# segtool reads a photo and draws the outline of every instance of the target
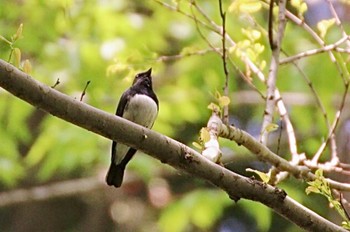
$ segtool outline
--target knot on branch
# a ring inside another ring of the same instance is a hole
[[[221,155],[222,157],[222,152],[221,152],[218,140],[218,136],[220,133],[222,125],[222,122],[220,118],[217,114],[217,113],[213,112],[213,113],[209,120],[207,124],[207,129],[209,133],[210,138],[206,143],[205,141],[204,148],[205,148],[202,153],[203,156],[212,161],[216,163],[220,163]]]

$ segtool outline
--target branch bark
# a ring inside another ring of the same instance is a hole
[[[284,191],[274,187],[246,177],[239,175],[216,164],[207,160],[197,152],[190,148],[170,138],[156,132],[140,126],[124,119],[102,111],[65,95],[33,79],[28,75],[22,72],[7,62],[0,60],[0,86],[19,98],[49,113],[66,121],[112,140],[120,142],[141,150],[159,160],[172,166],[173,167],[210,182],[222,189],[234,200],[244,198],[260,202],[271,208],[284,217],[307,231],[346,231],[346,230],[323,218],[309,209],[301,205],[286,195]]]
[[[274,39],[273,38],[272,33],[273,33],[272,26],[272,14],[270,14],[269,27],[269,33],[270,45],[272,51],[271,64],[270,62],[269,74],[266,82],[267,90],[266,99],[266,103],[264,115],[263,122],[261,130],[261,142],[266,146],[268,139],[268,133],[269,133],[266,129],[268,125],[272,123],[273,119],[273,114],[275,110],[276,102],[277,99],[275,95],[277,89],[276,86],[277,77],[279,64],[279,59],[281,48],[282,39],[284,35],[284,32],[286,24],[285,12],[286,10],[286,0],[281,0],[278,5],[279,7],[279,15],[278,19],[279,19],[277,36],[276,41],[270,41]],[[270,6],[271,12],[274,4],[272,3]]]

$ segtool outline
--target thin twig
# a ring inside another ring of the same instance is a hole
[[[283,123],[281,122],[279,130],[278,140],[277,141],[277,145],[276,154],[279,155],[280,148],[282,135],[282,132],[284,128],[283,127]]]
[[[85,97],[86,91],[90,83],[90,81],[87,81],[87,82],[83,91],[80,98],[80,102],[81,100],[82,102],[84,95]]]
[[[304,79],[309,87],[316,101],[317,106],[319,107],[325,120],[326,125],[328,130],[330,131],[331,129],[331,125],[329,121],[327,112],[319,96],[319,95],[314,87],[312,82],[311,81],[307,76],[305,72],[300,68],[296,62],[292,62],[292,63],[296,68]]]
[[[52,86],[51,87],[51,88],[55,88],[56,86],[60,84],[60,81],[58,77],[54,85]]]
[[[202,38],[211,49],[213,51],[217,53],[221,56],[222,54],[221,49],[219,49],[213,46],[210,42],[205,36],[202,32],[199,25],[199,22],[193,10],[193,7],[191,6],[196,6],[196,5],[195,1],[191,1],[191,5],[190,10],[191,8],[192,19],[194,20],[196,27],[196,29],[201,38]]]
[[[339,201],[341,205],[341,206],[343,209],[345,215],[348,221],[349,219],[350,221],[350,217],[344,205],[345,200],[347,203],[346,199],[343,198],[343,193],[339,192]]]
[[[330,10],[335,20],[336,25],[338,26],[342,33],[343,38],[344,37],[348,37],[348,36],[344,28],[342,23],[341,22],[332,2],[333,1],[327,0],[329,7]],[[350,42],[348,39],[346,42],[348,47],[350,47]]]
[[[276,43],[275,41],[276,46],[271,46],[273,49],[268,78],[266,82],[267,90],[267,95],[263,121],[261,131],[261,135],[260,140],[263,144],[267,144],[268,138],[268,133],[269,133],[266,129],[268,125],[272,123],[274,110],[276,103],[276,98],[275,94],[277,77],[279,62],[280,50],[286,24],[285,12],[286,10],[286,0],[280,0],[279,3],[278,29],[277,34]]]
[[[229,89],[228,84],[229,74],[227,66],[226,57],[227,59],[226,51],[227,53],[226,44],[226,13],[223,11],[222,6],[222,0],[219,0],[219,5],[220,15],[222,22],[222,60],[225,77],[224,91],[224,95],[228,97],[229,93]],[[223,108],[223,122],[228,125],[229,123],[229,106],[227,105],[226,104]]]
[[[341,104],[339,108],[339,117],[334,118],[336,119],[335,127],[332,134],[330,135],[331,137],[329,138],[335,138],[334,131],[339,122],[340,118],[345,102],[348,89],[349,81],[349,73],[347,68],[345,68],[346,76],[347,77],[342,76],[343,78],[343,82],[345,86],[345,90],[343,95],[343,99]],[[342,36],[348,38],[345,42],[346,42],[347,46],[347,48],[350,48],[350,45],[349,36],[345,31],[343,26],[340,20],[332,2],[329,0],[327,0],[329,7],[330,10],[335,20],[336,25],[338,26],[342,33]],[[331,162],[338,163],[339,163],[339,157],[337,156],[337,152],[335,151],[336,152],[332,152],[332,158]],[[334,139],[330,142],[334,142],[334,147],[336,146],[335,143],[335,139]],[[342,59],[341,57],[341,63],[346,63]]]
[[[276,47],[275,40],[274,42],[273,35],[273,13],[274,1],[272,0],[270,0],[268,20],[268,34],[269,42],[271,50],[274,50]]]
[[[350,170],[347,170],[347,169],[340,166],[339,164],[330,162],[322,163],[315,163],[311,160],[304,160],[302,164],[309,168],[314,170],[317,169],[321,169],[326,172],[334,172],[349,176],[350,176]]]
[[[336,42],[335,43],[324,46],[321,48],[309,50],[283,59],[280,62],[280,64],[286,64],[300,59],[303,58],[325,52],[332,51],[332,50],[340,52],[349,53],[350,53],[350,49],[346,49],[338,48],[341,44],[349,40],[349,36],[345,36]]]

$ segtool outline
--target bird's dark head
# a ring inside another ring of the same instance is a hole
[[[150,88],[152,88],[152,75],[151,77],[152,68],[151,68],[145,72],[139,73],[135,76],[133,83],[133,87],[135,85],[141,85]]]

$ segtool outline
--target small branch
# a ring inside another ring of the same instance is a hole
[[[202,32],[199,25],[199,22],[193,10],[193,8],[192,6],[196,6],[196,5],[195,1],[191,1],[191,8],[192,17],[195,23],[196,27],[196,29],[201,38],[202,38],[211,49],[213,51],[217,53],[221,56],[222,54],[220,50],[220,49],[217,48],[213,46],[210,42],[205,36]]]
[[[80,98],[80,102],[81,100],[82,102],[84,95],[85,97],[86,91],[90,83],[90,81],[87,81],[87,82],[83,91]]]
[[[305,160],[304,159],[303,164],[311,169],[321,169],[325,172],[335,172],[344,175],[350,176],[350,171],[343,168],[336,163],[329,162],[325,163],[319,163],[315,164],[315,163],[309,160]]]
[[[222,58],[223,66],[225,77],[224,91],[224,95],[228,97],[229,93],[228,83],[229,75],[229,71],[228,73],[226,58],[227,58],[226,39],[226,14],[223,10],[222,5],[222,0],[219,0],[219,7],[220,15],[222,22]],[[229,106],[227,105],[225,105],[223,109],[223,122],[228,125],[229,123]]]
[[[348,37],[348,36],[341,22],[332,2],[333,1],[327,0],[327,2],[329,6],[329,8],[335,20],[336,25],[339,27],[342,33],[343,37]],[[350,41],[348,40],[345,42],[347,43],[347,47],[350,47]]]
[[[56,88],[60,83],[60,82],[59,78],[58,78],[53,86],[50,87],[52,88]]]
[[[350,49],[346,49],[338,48],[341,44],[349,40],[349,36],[345,36],[336,42],[332,44],[324,46],[321,48],[309,50],[280,60],[280,65],[290,63],[297,60],[321,53],[322,53],[334,50],[335,51],[339,52],[350,53]]]
[[[261,131],[261,136],[260,141],[266,145],[268,140],[268,132],[266,129],[267,126],[272,123],[273,119],[273,115],[276,103],[276,98],[275,94],[276,88],[276,84],[279,62],[279,58],[281,47],[282,39],[284,35],[284,32],[286,24],[285,12],[286,10],[286,0],[280,0],[279,3],[279,18],[278,16],[279,22],[278,26],[277,39],[275,43],[274,40],[272,45],[270,45],[272,49],[272,57],[270,65],[269,74],[268,78],[266,82],[267,87],[266,102],[263,121]]]
[[[276,1],[270,0],[269,10],[268,21],[268,34],[269,42],[271,50],[273,50],[275,49],[277,45],[276,45],[274,40],[273,37],[273,12],[274,2]]]
[[[294,129],[290,120],[289,117],[287,110],[282,100],[282,97],[279,92],[276,88],[275,92],[276,102],[277,106],[280,116],[285,124],[288,139],[289,143],[289,147],[292,157],[292,161],[296,166],[299,162],[300,158],[297,149],[297,142],[295,134]]]
[[[332,131],[332,128],[329,121],[327,112],[316,90],[313,86],[313,84],[302,69],[294,62],[291,63],[297,68],[297,69],[304,79],[309,87],[316,101],[317,106],[319,107],[325,120],[325,121],[328,131]],[[334,137],[332,137],[330,143],[331,141],[331,148],[332,156],[334,157],[336,154],[336,145]]]

